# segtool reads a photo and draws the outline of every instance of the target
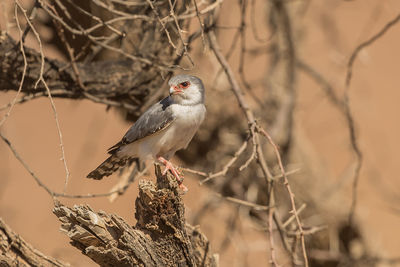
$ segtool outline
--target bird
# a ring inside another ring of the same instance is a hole
[[[202,80],[195,76],[184,74],[173,76],[168,82],[169,88],[169,95],[146,110],[128,130],[121,140],[113,146],[108,149],[109,157],[95,169],[86,176],[86,177],[98,180],[110,175],[134,160],[147,160],[151,159],[164,165],[163,175],[170,171],[177,181],[179,186],[185,193],[189,190],[182,184],[183,180],[178,170],[170,161],[177,150],[186,149],[204,119],[206,114],[205,99],[205,89]]]

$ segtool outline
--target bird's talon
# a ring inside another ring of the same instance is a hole
[[[183,194],[185,194],[189,191],[187,187],[181,183],[180,182],[179,187],[183,192]]]
[[[161,163],[165,165],[165,168],[163,172],[161,173],[164,175],[169,171],[170,171],[172,175],[176,178],[179,188],[183,191],[184,195],[187,191],[188,193],[188,188],[184,185],[183,184],[184,177],[183,177],[181,169],[173,166],[171,162],[168,161],[162,157],[158,157],[158,159]]]

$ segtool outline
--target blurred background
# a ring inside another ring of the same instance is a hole
[[[216,1],[77,1],[73,0],[40,2],[36,9],[34,0],[8,1],[0,3],[0,26],[2,42],[7,39],[20,40],[16,16],[24,32],[27,25],[23,12],[16,3],[25,9],[40,37],[45,57],[64,65],[77,89],[65,87],[71,94],[55,92],[53,96],[62,137],[65,159],[70,173],[66,194],[108,193],[119,180],[117,174],[100,181],[85,179],[86,175],[105,159],[107,149],[119,140],[145,108],[169,93],[165,82],[172,73],[188,73],[200,76],[206,87],[207,118],[187,149],[177,154],[172,161],[178,165],[206,173],[216,173],[225,167],[249,135],[248,123],[231,89],[231,85],[209,45],[208,32],[213,32],[259,124],[268,131],[279,148],[286,171],[292,173],[288,177],[298,209],[304,206],[300,214],[302,224],[307,233],[305,237],[307,255],[311,266],[400,266],[400,182],[399,178],[400,124],[399,88],[400,2],[393,0],[338,1],[293,0],[289,1],[234,0]],[[228,169],[226,173],[200,185],[203,176],[185,171],[185,183],[189,191],[184,197],[187,222],[200,228],[210,241],[213,252],[220,254],[220,266],[267,266],[271,264],[271,244],[268,229],[268,212],[230,202],[226,196],[265,206],[271,205],[269,192],[274,189],[274,214],[280,218],[272,225],[276,260],[282,266],[303,265],[296,223],[288,223],[283,239],[277,229],[276,222],[284,222],[291,217],[289,199],[283,181],[277,178],[273,185],[266,181],[255,158],[243,171],[238,170],[252,157],[253,147],[250,137],[247,148]],[[30,72],[19,97],[31,96],[30,100],[15,105],[9,116],[5,117],[16,94],[22,73],[17,70],[14,83],[9,81],[11,76],[1,74],[0,97],[1,133],[7,137],[23,159],[46,186],[57,192],[63,192],[66,174],[54,112],[42,84],[33,90],[35,71]],[[60,223],[52,213],[53,200],[35,181],[16,158],[4,142],[0,142],[0,217],[27,241],[45,254],[77,266],[96,266],[94,262],[70,245],[68,237],[59,231]],[[93,69],[97,62],[110,62],[134,59],[127,75],[135,78],[127,85],[103,81],[105,89],[93,88],[83,72],[80,85],[71,66],[71,52],[77,63]],[[111,201],[107,198],[59,198],[64,205],[87,203],[94,209],[117,214],[134,226],[134,202],[137,196],[137,180],[124,193]],[[274,151],[266,140],[261,143],[270,171],[277,177],[280,173]],[[26,31],[25,46],[38,52],[40,47],[33,30]],[[353,64],[348,64],[357,46],[374,37],[370,43],[358,51]],[[51,90],[57,90],[64,85],[45,75]],[[99,24],[98,28],[87,34],[72,33],[71,29],[88,29]],[[152,20],[128,18],[128,14],[147,16]],[[152,165],[144,179],[155,179]],[[116,103],[131,104],[134,108],[116,107]],[[81,92],[82,83],[94,100]],[[346,86],[346,76],[352,70],[351,82]],[[149,60],[155,64],[148,64],[136,58]],[[57,21],[54,16],[61,18],[65,25]],[[0,57],[3,62],[7,56],[4,52]],[[355,200],[356,206],[352,214],[351,207]],[[354,145],[361,151],[358,157]],[[286,240],[292,248],[285,248]]]

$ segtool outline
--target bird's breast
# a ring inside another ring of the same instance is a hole
[[[195,106],[178,106],[173,110],[176,117],[174,121],[171,125],[165,132],[163,136],[160,140],[161,154],[169,154],[186,147],[193,137],[200,125],[204,119],[205,115],[205,109],[204,105],[200,104]]]
[[[201,124],[204,119],[206,110],[203,104],[197,104],[199,105],[190,106],[186,106],[178,105],[174,107],[173,112],[176,117],[176,124],[183,128],[187,128],[197,126],[197,127]]]

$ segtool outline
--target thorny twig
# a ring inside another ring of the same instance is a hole
[[[292,213],[295,215],[301,243],[304,265],[308,267],[307,251],[306,253],[303,227],[299,217],[297,209],[295,204],[294,195],[289,184],[280,156],[279,152],[277,147],[267,132],[261,128],[255,120],[253,113],[244,97],[243,91],[241,90],[229,65],[221,52],[215,35],[213,31],[209,31],[208,34],[210,46],[221,66],[223,68],[232,87],[232,90],[239,104],[239,105],[246,117],[249,125],[250,134],[254,137],[254,141],[257,145],[257,160],[265,176],[267,183],[271,180],[272,176],[268,169],[259,141],[258,134],[259,133],[266,137],[273,147],[275,152],[278,163],[282,174],[284,178],[284,183],[289,195],[291,202]],[[272,253],[271,258],[274,265],[278,265],[274,256]],[[270,236],[270,245],[274,247],[274,241],[272,236]],[[270,223],[269,226],[272,230],[272,226]],[[268,212],[273,212],[271,208]]]
[[[275,199],[274,192],[275,194],[274,187],[274,181],[270,180],[269,183],[269,197],[268,201],[270,206],[272,206],[270,211],[268,213],[268,229],[270,246],[271,256],[271,263],[275,266],[279,266],[276,257],[275,242],[273,236],[274,236],[273,231],[273,222],[274,214],[276,213],[275,204]]]
[[[209,31],[208,34],[210,46],[221,66],[224,70],[232,87],[232,90],[237,99],[239,105],[246,117],[249,125],[250,132],[253,137],[253,141],[256,146],[257,144],[257,151],[258,161],[268,184],[272,176],[268,169],[267,165],[262,152],[261,148],[259,144],[259,139],[255,132],[255,128],[256,122],[253,114],[247,103],[244,98],[244,96],[239,86],[229,65],[223,55],[219,46],[215,35],[213,31]],[[278,265],[275,258],[273,251],[271,251],[271,260],[276,267]],[[274,240],[272,234],[270,237],[270,245],[273,250],[274,247]],[[274,211],[272,209],[268,210],[268,214]],[[268,225],[272,230],[272,223]]]

